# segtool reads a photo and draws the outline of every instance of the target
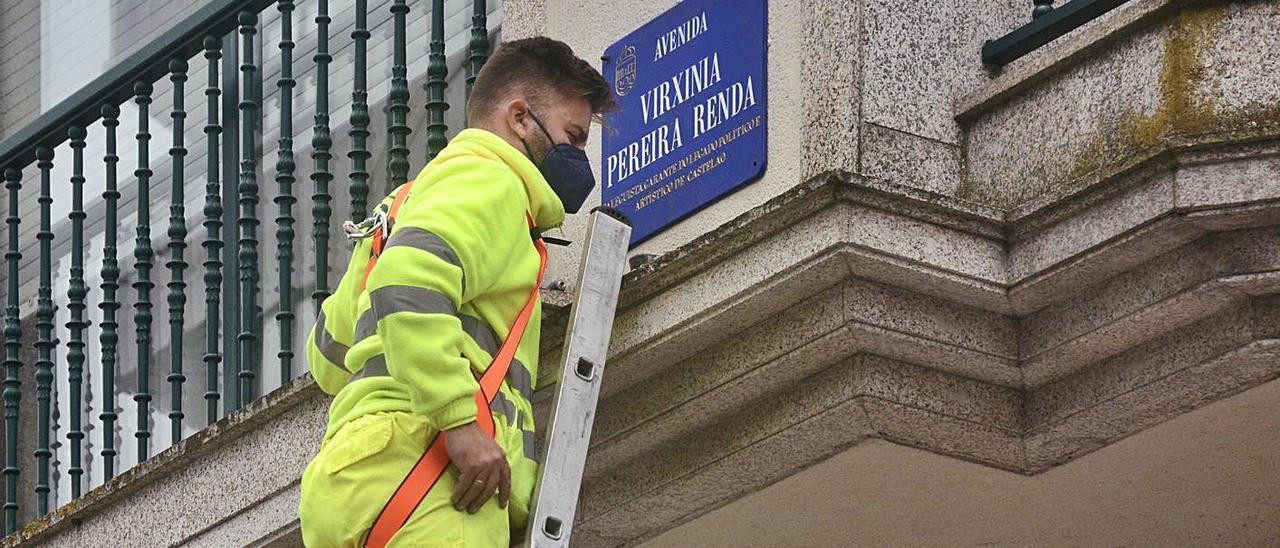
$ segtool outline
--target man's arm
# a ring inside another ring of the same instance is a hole
[[[367,251],[361,253],[361,246],[368,246],[363,241],[352,254],[347,270],[332,294],[322,301],[320,311],[308,337],[306,349],[309,370],[320,386],[327,394],[336,395],[347,383],[352,374],[346,369],[345,356],[351,345],[354,327],[352,309],[354,281],[364,268],[353,268],[367,261]]]
[[[468,362],[461,354],[464,332],[456,311],[463,303],[486,291],[497,273],[504,269],[520,243],[529,241],[525,213],[527,201],[521,182],[505,166],[488,160],[463,157],[436,166],[438,181],[415,190],[400,210],[381,256],[367,283],[371,314],[384,350],[389,374],[409,387],[413,412],[425,416],[438,430],[448,430],[474,421],[477,413],[474,395],[479,389]]]

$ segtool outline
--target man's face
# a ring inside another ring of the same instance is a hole
[[[530,116],[523,120],[525,139],[533,155],[532,162],[538,163],[555,144],[570,144],[584,151],[589,135],[592,113],[589,102],[582,97],[566,98],[562,96],[555,100],[546,102],[545,106],[530,111],[545,127],[546,133],[538,127],[537,122]]]

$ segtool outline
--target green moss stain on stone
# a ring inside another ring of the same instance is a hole
[[[1165,18],[1164,52],[1159,73],[1157,106],[1152,113],[1129,111],[1103,127],[1071,154],[1066,174],[1050,175],[1045,173],[1046,165],[1031,166],[1020,176],[1038,189],[1023,188],[1016,192],[1000,192],[994,188],[981,188],[978,181],[972,181],[967,165],[959,197],[1004,208],[1010,208],[1046,192],[1079,190],[1109,179],[1155,157],[1176,149],[1206,145],[1238,143],[1280,137],[1280,104],[1257,102],[1229,108],[1219,105],[1218,83],[1230,67],[1211,67],[1207,61],[1212,50],[1220,40],[1221,27],[1228,16],[1229,4],[1215,2],[1201,2],[1179,10]]]
[[[1218,41],[1221,23],[1226,19],[1228,6],[1221,4],[1187,7],[1169,19],[1159,82],[1159,101],[1156,111],[1149,115],[1133,113],[1122,116],[1114,126],[1106,128],[1074,154],[1072,169],[1051,187],[1079,187],[1108,178],[1152,157],[1173,149],[1201,145],[1251,141],[1280,136],[1280,105],[1256,102],[1232,109],[1220,108],[1216,103],[1218,77],[1206,63],[1207,54]]]
[[[1226,7],[1221,5],[1186,9],[1176,17],[1170,29],[1160,78],[1161,96],[1160,106],[1152,120],[1156,124],[1165,128],[1166,133],[1187,133],[1199,130],[1213,117],[1212,93],[1197,95],[1207,80],[1207,71],[1204,56],[1207,48],[1216,42],[1218,28],[1226,16]]]
[[[1221,5],[1190,7],[1182,10],[1169,20],[1159,79],[1158,104],[1153,114],[1130,113],[1122,116],[1112,127],[1106,127],[1074,154],[1072,166],[1067,175],[1050,187],[1076,187],[1091,175],[1100,178],[1128,167],[1134,160],[1148,157],[1191,135],[1209,132],[1217,125],[1212,93],[1205,93],[1209,77],[1204,55],[1216,41],[1220,23],[1226,18],[1226,7]]]

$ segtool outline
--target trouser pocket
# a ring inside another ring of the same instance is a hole
[[[327,474],[335,474],[352,465],[383,451],[391,441],[392,431],[392,420],[385,416],[371,415],[354,420],[339,431],[321,453],[324,464],[323,470]]]
[[[306,546],[343,547],[359,547],[373,520],[412,463],[396,455],[396,435],[391,414],[374,414],[360,417],[343,426],[322,448],[308,466],[303,478],[299,511]]]

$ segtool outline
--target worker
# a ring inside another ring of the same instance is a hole
[[[365,223],[345,225],[356,242],[350,263],[333,294],[324,300],[307,342],[308,365],[320,388],[334,397],[320,450],[303,472],[299,510],[304,543],[310,547],[389,546],[506,547],[527,523],[537,468],[531,395],[537,375],[540,322],[538,287],[546,256],[539,232],[562,225],[566,213],[577,213],[596,184],[585,150],[590,127],[617,105],[603,75],[561,42],[537,36],[505,43],[494,52],[477,76],[467,106],[468,128],[462,131],[413,179],[384,199]],[[506,344],[515,350],[493,395],[480,390],[486,372]],[[437,443],[445,456],[437,479],[417,475]],[[419,495],[405,507],[403,494],[417,488]]]

